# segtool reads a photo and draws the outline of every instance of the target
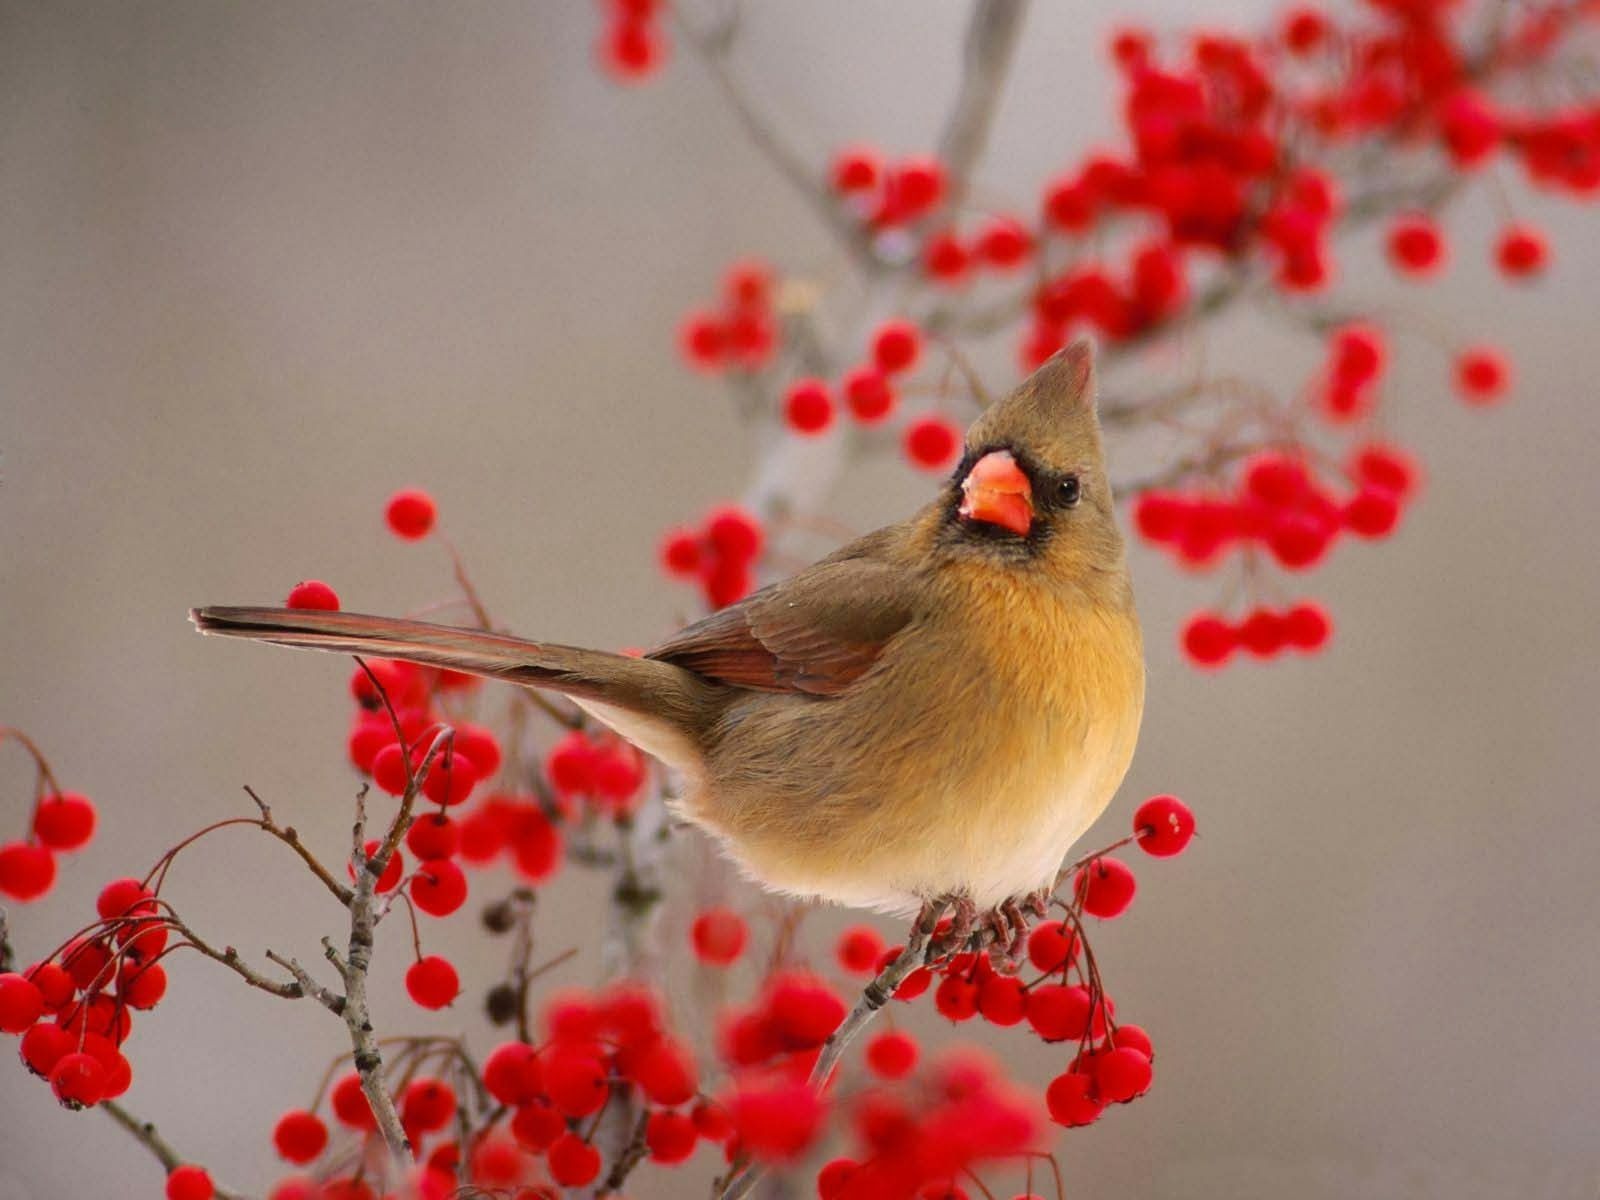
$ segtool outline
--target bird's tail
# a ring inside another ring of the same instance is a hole
[[[209,606],[191,610],[191,620],[202,634],[258,640],[286,646],[401,660],[549,690],[662,721],[681,733],[698,733],[707,713],[712,685],[684,669],[662,662],[593,650],[534,642],[499,634],[379,616],[317,610],[252,607]]]

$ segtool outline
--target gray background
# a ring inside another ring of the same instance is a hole
[[[40,736],[66,782],[100,801],[103,831],[46,903],[13,912],[21,953],[31,959],[85,920],[100,881],[145,866],[183,831],[239,810],[247,781],[335,854],[348,819],[342,663],[199,641],[182,618],[193,602],[276,600],[299,577],[330,578],[351,608],[409,608],[449,594],[440,548],[400,546],[380,531],[380,500],[406,482],[431,487],[498,620],[526,633],[600,646],[649,642],[689,607],[688,593],[663,590],[651,562],[658,529],[742,488],[750,459],[728,402],[675,364],[671,336],[679,312],[712,293],[718,263],[750,250],[802,271],[824,264],[828,247],[807,212],[751,150],[684,46],[661,80],[635,93],[609,87],[591,67],[593,5],[116,4],[0,5],[0,612],[0,717]],[[1221,590],[1141,551],[1134,564],[1150,641],[1150,708],[1128,787],[1101,828],[1115,837],[1139,796],[1172,788],[1198,809],[1204,836],[1187,857],[1141,870],[1140,901],[1100,942],[1122,1011],[1156,1036],[1158,1084],[1148,1099],[1058,1143],[1074,1193],[1194,1197],[1595,1196],[1599,1177],[1593,791],[1596,450],[1600,245],[1589,213],[1511,188],[1516,211],[1550,225],[1555,264],[1537,288],[1508,292],[1485,265],[1498,208],[1480,189],[1451,216],[1457,254],[1446,284],[1422,290],[1389,283],[1364,238],[1346,256],[1347,296],[1425,313],[1427,327],[1498,339],[1517,356],[1518,393],[1503,409],[1467,413],[1448,396],[1440,353],[1422,337],[1401,350],[1395,380],[1397,426],[1427,457],[1429,487],[1397,538],[1376,548],[1346,547],[1302,586],[1334,607],[1338,642],[1326,657],[1198,675],[1177,660],[1176,623]],[[205,962],[177,960],[168,1003],[139,1024],[131,1105],[234,1183],[261,1189],[271,1168],[266,1129],[280,1108],[303,1102],[344,1035],[322,1011],[253,994]],[[755,5],[740,63],[756,92],[814,156],[852,137],[909,153],[930,144],[955,78],[960,3]],[[1102,6],[1040,3],[1032,15],[986,169],[983,192],[1023,203],[1043,178],[1107,135],[1112,111]],[[159,1194],[155,1164],[100,1115],[65,1113],[12,1060],[0,1064],[0,1198]],[[308,955],[338,915],[265,840],[232,833],[181,863],[171,894],[220,940]],[[1243,319],[1214,333],[1211,352],[1289,390],[1312,368],[1317,350]],[[892,463],[852,479],[833,511],[860,529],[905,511],[928,485]],[[1159,24],[1252,22],[1268,4],[1119,5]],[[546,946],[594,918],[592,884],[553,892]],[[0,818],[15,837],[28,800],[26,763],[10,748],[0,763]],[[1039,1084],[1060,1068],[1015,1030],[984,1039]],[[480,1034],[470,1007],[424,1021],[386,997],[379,1021]],[[466,955],[469,916],[433,935],[439,949]],[[462,963],[470,989],[499,969],[498,949]],[[703,1195],[698,1178],[679,1174],[654,1194]],[[405,967],[396,942],[379,954],[385,978]]]

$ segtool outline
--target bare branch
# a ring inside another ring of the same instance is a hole
[[[965,64],[957,98],[948,115],[938,151],[947,171],[946,206],[953,211],[959,209],[969,185],[971,174],[984,152],[1019,37],[1027,7],[1027,0],[975,0],[967,30],[964,50]]]
[[[122,1127],[150,1152],[168,1173],[190,1161],[178,1153],[158,1132],[153,1123],[142,1121],[115,1100],[104,1100],[97,1106]],[[216,1184],[215,1195],[221,1200],[243,1200],[243,1195]]]

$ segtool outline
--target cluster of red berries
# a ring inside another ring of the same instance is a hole
[[[656,74],[665,63],[669,46],[660,25],[661,0],[601,0],[605,24],[595,52],[599,65],[614,79],[623,83],[639,83]]]
[[[773,307],[775,285],[771,268],[757,260],[744,260],[731,265],[724,275],[721,302],[717,308],[693,311],[684,319],[679,332],[679,345],[685,361],[696,370],[715,373],[733,370],[755,372],[768,364],[779,347],[780,330]]]
[[[872,229],[910,225],[935,212],[945,200],[948,182],[944,165],[933,156],[913,156],[887,163],[876,150],[866,146],[852,146],[837,152],[831,167],[829,181],[834,193]]]
[[[49,765],[32,740],[19,731],[0,727],[0,742],[9,736],[25,749],[34,760],[38,781],[29,832],[23,839],[0,843],[0,896],[25,904],[43,897],[54,884],[57,872],[56,854],[78,852],[91,841],[98,821],[94,804],[82,794],[59,789]]]
[[[1321,605],[1311,601],[1301,601],[1285,609],[1279,610],[1264,606],[1255,607],[1237,621],[1231,622],[1220,615],[1208,612],[1197,613],[1187,621],[1181,635],[1183,649],[1192,662],[1202,666],[1219,666],[1228,661],[1237,650],[1244,650],[1259,658],[1272,658],[1290,649],[1311,655],[1325,648],[1332,631],[1331,619]]]
[[[834,388],[816,378],[802,378],[789,385],[784,398],[784,417],[790,429],[805,436],[819,434],[832,426],[836,413],[835,393],[842,397],[851,416],[862,426],[878,425],[893,413],[898,398],[894,380],[914,369],[921,355],[922,341],[919,329],[910,321],[899,319],[883,322],[872,335],[870,361],[850,368]]]
[[[931,280],[944,287],[958,287],[969,283],[978,272],[983,271],[1005,274],[1019,270],[1027,264],[1034,247],[1034,234],[1020,219],[1009,215],[994,215],[985,219],[976,231],[964,238],[952,230],[942,230],[929,236],[922,247],[922,268]]]
[[[581,731],[571,731],[554,745],[545,758],[546,775],[558,801],[582,800],[601,813],[612,818],[626,817],[634,811],[647,778],[647,765],[641,753],[629,743],[613,735],[593,738]]]
[[[97,900],[98,921],[47,958],[18,973],[0,974],[0,1031],[20,1036],[20,1057],[28,1071],[47,1081],[59,1102],[72,1110],[89,1107],[124,1094],[132,1082],[132,1068],[121,1049],[132,1031],[134,1012],[152,1010],[167,993],[167,974],[160,961],[167,949],[170,931],[157,897],[138,879],[119,879],[104,886]]]
[[[1174,315],[1186,303],[1189,293],[1186,263],[1178,244],[1158,239],[1133,246],[1120,278],[1102,265],[1091,264],[1075,267],[1051,278],[1035,295],[1033,307],[1034,319],[1020,351],[1025,370],[1035,368],[1066,344],[1074,330],[1088,324],[1112,341],[1131,337]]]
[[[743,598],[754,589],[757,564],[765,547],[765,530],[753,515],[734,505],[725,505],[708,512],[698,529],[680,528],[668,532],[660,545],[660,563],[670,577],[699,582],[707,605],[714,609],[722,608]]]

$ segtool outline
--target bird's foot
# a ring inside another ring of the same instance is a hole
[[[989,945],[990,956],[998,965],[1015,963],[1023,951],[1029,932],[1029,926],[1021,904],[1015,898],[1007,900],[985,915],[984,924],[992,939]]]
[[[965,894],[954,894],[940,898],[932,903],[950,910],[949,925],[930,939],[924,958],[925,963],[930,964],[957,952],[966,946],[978,921],[978,911],[971,897]]]

